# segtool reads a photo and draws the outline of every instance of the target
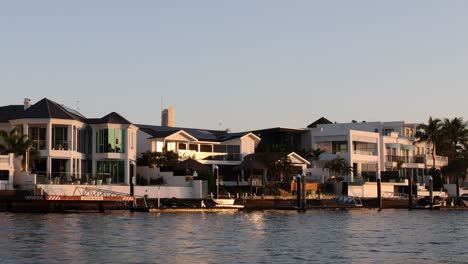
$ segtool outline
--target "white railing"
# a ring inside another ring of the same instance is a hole
[[[361,155],[376,156],[377,154],[375,152],[371,151],[366,151],[356,150],[355,149],[354,154]]]
[[[225,156],[228,154],[226,153],[208,152],[200,152],[192,150],[178,150],[179,157],[184,158],[191,158],[197,160],[202,160],[209,157],[218,156]]]
[[[3,155],[1,155],[0,158],[0,164],[9,164],[9,156]]]

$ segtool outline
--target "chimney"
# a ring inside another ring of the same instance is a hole
[[[162,111],[161,116],[161,126],[170,127],[174,127],[174,112],[173,107],[170,106]]]
[[[32,104],[31,99],[29,98],[24,98],[24,110],[28,109]]]

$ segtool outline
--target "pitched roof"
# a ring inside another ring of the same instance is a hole
[[[51,100],[45,98],[34,104],[17,116],[18,119],[27,118],[46,118],[67,119],[74,120],[83,121],[84,118],[79,116],[76,114],[69,112],[66,108]]]
[[[314,122],[308,125],[307,127],[310,128],[315,128],[318,126],[316,125],[325,124],[332,124],[334,123],[330,121],[324,117],[322,117],[320,118]]]
[[[24,106],[22,105],[7,105],[9,106],[4,106],[0,107],[0,123],[8,122],[9,120],[16,119],[24,110]]]
[[[32,105],[24,111],[24,105],[12,105],[0,107],[0,122],[7,122],[14,119],[51,119],[49,118],[59,119],[76,120],[84,123],[93,124],[132,124],[132,123],[117,113],[113,112],[101,118],[91,118],[89,119],[85,117],[77,111],[46,98],[43,99]]]
[[[225,131],[207,130],[203,129],[189,128],[176,127],[156,126],[150,125],[138,124],[137,126],[143,131],[147,133],[156,138],[160,138],[169,136],[182,130],[201,141],[220,141],[220,136],[228,133]]]
[[[87,119],[87,123],[92,124],[108,124],[106,123],[115,124],[132,124],[132,123],[117,113],[113,112],[112,112],[107,115],[101,118],[99,118]]]

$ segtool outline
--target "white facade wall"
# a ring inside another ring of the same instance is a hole
[[[351,166],[356,162],[357,168],[356,174],[359,174],[361,164],[374,164],[379,167],[377,171],[382,171],[396,167],[396,162],[390,162],[388,156],[391,155],[408,157],[402,167],[409,171],[411,175],[417,175],[419,170],[424,169],[427,165],[428,160],[427,155],[423,156],[426,161],[426,166],[422,163],[415,162],[415,158],[417,154],[421,154],[423,148],[427,154],[428,148],[426,143],[414,143],[414,135],[416,131],[416,125],[407,123],[403,121],[397,121],[395,122],[378,122],[356,123],[334,124],[325,124],[309,129],[310,133],[310,148],[316,148],[320,146],[320,143],[336,141],[347,141],[348,152],[335,154],[329,152],[321,154],[319,163],[323,166],[326,161],[339,157],[346,159]],[[370,143],[377,144],[377,151],[376,155],[367,155],[361,152],[353,150],[353,141],[365,142]],[[387,146],[396,146],[395,144],[403,146],[393,153],[387,153]],[[440,167],[446,163],[446,159],[442,157],[437,157],[436,166]]]
[[[348,186],[348,195],[351,196],[359,197],[372,198],[376,198],[377,196],[377,183],[375,182],[366,182],[365,184],[357,186]],[[381,191],[384,192],[391,192],[391,193],[395,192],[395,186],[401,186],[405,185],[404,183],[400,184],[391,183],[387,183],[383,182],[382,184],[381,182]]]
[[[14,157],[13,153],[8,155],[0,155],[0,170],[4,171],[8,171],[8,180],[1,180],[0,183],[0,190],[11,190],[13,189],[13,185],[14,167]]]
[[[46,129],[46,148],[38,151],[41,158],[46,158],[46,170],[47,175],[51,175],[52,169],[52,159],[63,159],[69,161],[67,171],[71,175],[79,178],[82,174],[82,161],[87,159],[87,155],[78,151],[78,130],[87,127],[88,125],[79,121],[64,119],[16,119],[6,123],[1,124],[1,130],[9,131],[17,126],[22,126],[24,135],[28,135],[28,130],[32,127],[41,127]],[[91,125],[92,131],[92,173],[96,175],[96,164],[97,160],[114,159],[124,160],[126,169],[125,176],[125,183],[129,184],[130,164],[134,164],[136,169],[136,159],[138,143],[137,140],[137,133],[138,129],[135,125],[106,124],[101,125]],[[96,146],[96,130],[105,128],[118,128],[126,131],[125,153],[97,153]],[[53,135],[52,131],[54,126],[63,126],[67,127],[67,145],[62,148],[53,145]]]

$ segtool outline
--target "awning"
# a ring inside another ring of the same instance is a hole
[[[414,146],[410,145],[401,145],[401,149],[408,150],[413,150],[416,148]]]
[[[391,148],[396,149],[400,148],[401,144],[395,143],[387,143],[386,146],[387,148]]]

